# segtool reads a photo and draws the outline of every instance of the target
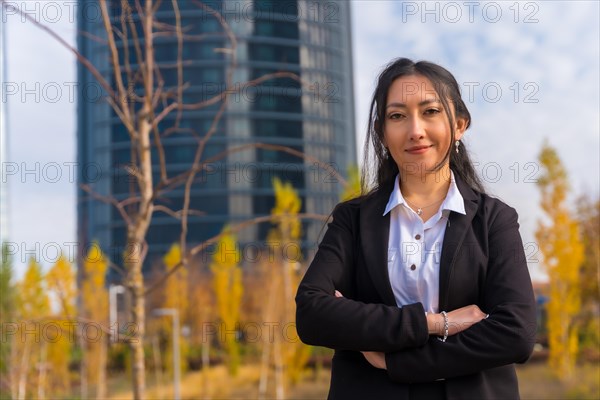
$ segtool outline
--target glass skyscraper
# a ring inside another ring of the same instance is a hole
[[[230,91],[226,108],[213,137],[208,142],[203,155],[205,160],[233,147],[254,143],[261,143],[287,146],[326,163],[345,176],[349,165],[356,164],[355,128],[353,103],[350,4],[346,1],[271,0],[267,1],[214,0],[202,2],[224,17],[235,36],[237,64],[233,71],[234,89]],[[262,148],[251,148],[211,162],[191,189],[191,207],[204,213],[189,217],[188,242],[198,243],[219,233],[225,224],[239,222],[270,213],[274,203],[272,181],[275,176],[292,183],[302,198],[302,211],[327,215],[338,201],[342,186],[331,173],[318,167],[312,159],[300,158],[288,153]],[[124,169],[131,160],[129,137],[125,128],[98,91],[92,74],[79,65],[78,154],[80,183],[89,184],[97,193],[115,196],[119,200],[129,197],[133,182]],[[196,103],[212,97],[225,87],[227,69],[231,58],[223,48],[230,47],[230,42],[217,18],[193,0],[180,1],[181,23],[186,38],[183,45],[183,79],[188,85],[183,94],[184,103]],[[96,239],[114,261],[118,262],[126,240],[126,227],[117,210],[80,190],[78,205],[78,233],[80,244],[85,246]],[[209,130],[220,104],[215,104],[205,108],[184,111],[177,131],[166,133],[175,122],[176,112],[160,125],[169,176],[183,172],[191,165],[196,147],[196,135],[202,136]],[[113,81],[108,49],[103,40],[104,28],[94,1],[79,0],[79,30],[88,33],[78,35],[79,51],[92,61],[109,81]],[[162,255],[179,239],[180,225],[179,220],[158,211],[154,216],[147,236],[150,262]],[[155,42],[156,59],[166,88],[175,87],[178,78],[176,64],[178,49],[176,35],[157,35]],[[270,225],[262,224],[241,231],[238,237],[242,244],[264,240]],[[181,209],[183,188],[179,187],[160,197],[157,202],[175,210]],[[162,0],[155,16],[160,23],[175,25],[175,17],[170,0]],[[243,84],[267,74],[281,71],[294,72],[302,81],[287,77],[268,80],[256,86]],[[312,247],[324,222],[305,222],[306,239],[305,247]],[[121,65],[125,57],[125,44],[121,39],[118,43]],[[129,41],[130,62],[135,65],[135,50]],[[113,24],[120,26],[119,10],[113,12]],[[158,159],[153,157],[153,162],[158,169]]]

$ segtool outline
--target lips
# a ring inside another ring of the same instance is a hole
[[[411,154],[420,154],[425,152],[433,145],[430,145],[426,146],[414,146],[405,150],[407,152]]]

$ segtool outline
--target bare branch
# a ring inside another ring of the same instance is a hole
[[[108,266],[116,271],[122,276],[126,276],[126,272],[123,268],[118,265],[114,263],[110,260],[108,260]]]
[[[220,37],[227,36],[227,33],[217,32],[210,32],[197,35],[187,34],[183,32],[184,28],[182,28],[182,33],[181,35],[183,39],[188,40],[192,42],[199,42],[204,40],[208,38],[216,37]],[[159,32],[155,33],[155,37],[172,37],[177,35],[174,28],[173,31]],[[171,27],[173,25],[167,25]],[[163,24],[166,25],[168,24]]]
[[[120,18],[121,22],[121,27],[123,33],[122,37],[124,56],[124,63],[126,74],[127,74],[128,88],[131,87],[131,93],[135,93],[135,83],[131,66],[130,61],[130,57],[129,40],[127,30],[127,20],[132,25],[131,10],[127,0],[121,0],[121,6],[122,10]],[[130,116],[134,113],[133,104],[132,100],[128,104]],[[135,30],[135,26],[131,27]]]
[[[103,45],[106,45],[107,43],[108,42],[104,39],[98,36],[85,31],[79,30],[77,30],[77,33],[82,36],[86,37],[91,40]]]
[[[181,210],[175,211],[163,205],[155,205],[154,208],[154,212],[161,211],[179,220],[181,219],[181,217],[183,210]],[[206,213],[199,210],[188,209],[187,211],[189,215],[194,215],[201,216],[206,215]]]
[[[256,79],[246,82],[242,85],[235,85],[228,84],[224,90],[212,97],[198,103],[182,104],[178,101],[171,103],[160,112],[153,120],[153,126],[157,126],[162,120],[174,110],[178,108],[185,110],[198,110],[218,103],[222,101],[225,101],[228,96],[239,93],[248,86],[256,86],[271,79],[280,78],[289,78],[294,79],[300,82],[302,86],[310,87],[310,83],[306,81],[293,72],[276,72],[272,73],[266,74]]]
[[[110,51],[114,77],[117,87],[117,93],[115,97],[119,101],[114,105],[120,108],[124,116],[125,120],[129,121],[129,126],[133,126],[127,99],[127,91],[123,82],[119,60],[118,52],[108,10],[106,0],[99,0],[99,2],[103,18],[104,26],[107,33],[108,45]],[[135,138],[136,134],[135,130],[128,130],[131,137]]]
[[[120,205],[124,207],[129,205],[137,203],[141,201],[141,197],[137,196],[133,196],[135,197],[129,197],[119,202]]]
[[[82,63],[98,81],[104,90],[109,93],[110,97],[115,95],[110,85],[93,64],[74,47],[69,44],[55,32],[45,25],[39,22],[34,18],[14,5],[14,2],[5,0],[0,0],[2,6],[16,11],[20,16],[44,31],[57,41],[64,47],[75,55],[78,61]]]
[[[225,19],[220,13],[209,6],[197,0],[190,0],[199,7],[213,15],[217,20],[223,28],[228,36],[233,48],[237,48],[237,40],[233,31],[230,26]]]
[[[230,232],[236,233],[250,226],[265,222],[276,220],[286,216],[274,216],[270,215],[268,216],[256,217],[238,224],[230,225]],[[180,261],[177,265],[160,277],[150,286],[146,288],[144,295],[146,295],[159,287],[172,275],[180,268],[186,264]],[[211,238],[192,248],[189,252],[189,256],[193,257],[197,254],[205,250],[211,245],[217,243],[218,241],[225,233],[223,232]],[[311,213],[301,213],[296,216],[301,219],[323,221],[327,221],[329,216]]]
[[[171,0],[175,16],[175,20],[176,24],[175,26],[177,39],[177,80],[178,78],[177,87],[177,97],[180,104],[183,103],[183,67],[182,63],[183,59],[183,42],[181,26],[181,17],[179,8],[177,0]],[[178,107],[176,116],[175,127],[178,127],[180,123],[182,115],[182,108]]]
[[[131,175],[132,175],[137,178],[138,181],[144,178],[143,177],[137,170],[136,171],[135,165],[131,165],[134,163],[130,164],[128,164],[124,166],[124,169]]]
[[[196,150],[195,156],[191,172],[188,176],[185,185],[183,210],[181,220],[180,247],[184,255],[186,254],[186,250],[187,240],[186,240],[188,228],[187,223],[188,212],[190,200],[191,187],[198,169],[195,168],[199,163],[206,144],[207,139],[215,132],[219,122],[226,108],[226,102],[223,102],[216,115],[207,134],[205,136],[200,142]],[[185,256],[182,261],[186,262]]]
[[[129,216],[126,212],[124,208],[114,197],[110,196],[105,196],[98,193],[93,190],[89,185],[85,184],[80,184],[81,189],[88,193],[92,197],[95,199],[114,206],[119,212],[121,216],[127,225],[131,224],[131,220]]]
[[[311,156],[287,146],[262,143],[250,143],[230,148],[211,157],[198,164],[193,168],[182,173],[170,179],[161,187],[156,188],[157,191],[170,190],[187,180],[189,175],[199,172],[205,169],[209,164],[222,159],[232,153],[239,152],[254,148],[259,148],[284,152],[311,162],[329,173],[337,179],[342,185],[347,186],[348,184],[345,178],[333,167],[327,163],[321,161],[315,157]]]

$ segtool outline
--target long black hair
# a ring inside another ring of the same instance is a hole
[[[466,119],[465,131],[470,126],[471,116],[461,96],[459,85],[453,75],[446,69],[436,64],[425,61],[414,62],[406,58],[398,58],[389,63],[379,75],[376,88],[370,106],[369,121],[365,143],[365,150],[361,178],[362,193],[366,194],[377,189],[394,178],[399,172],[398,167],[383,142],[385,121],[385,112],[389,88],[396,79],[406,76],[417,75],[427,78],[432,84],[439,97],[449,121],[451,130],[451,141],[444,158],[433,170],[439,170],[449,157],[451,170],[465,181],[472,189],[484,193],[485,189],[472,164],[466,146],[462,142],[458,153],[451,150],[455,140],[454,117],[448,102],[453,104],[456,117]],[[371,171],[374,166],[376,171]]]

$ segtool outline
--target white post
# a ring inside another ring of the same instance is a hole
[[[113,328],[117,322],[117,295],[125,292],[123,285],[110,285],[109,290],[109,330],[111,333],[111,340],[114,342],[118,341],[118,325],[113,335]]]

